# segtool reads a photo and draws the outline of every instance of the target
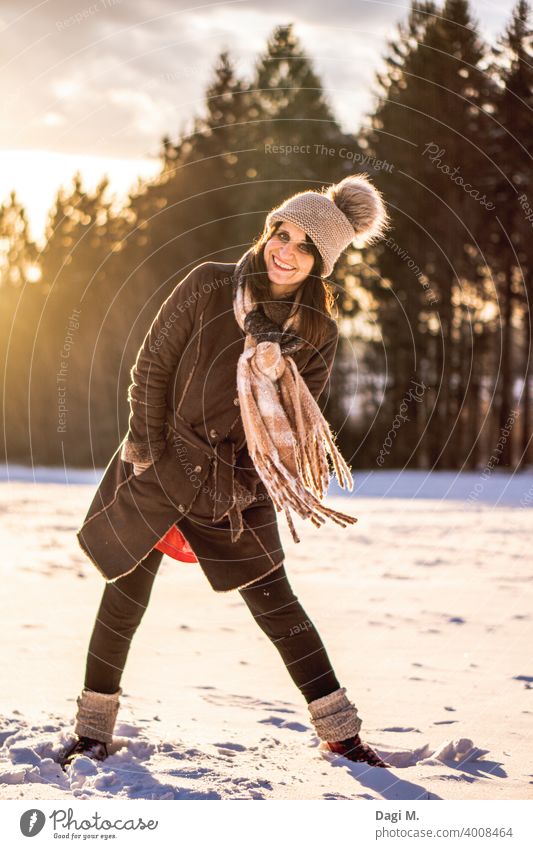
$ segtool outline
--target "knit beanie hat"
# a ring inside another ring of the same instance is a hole
[[[313,240],[322,258],[322,276],[326,277],[330,275],[337,260],[342,252],[357,238],[357,247],[362,247],[382,236],[388,223],[388,215],[381,194],[369,180],[365,173],[346,177],[337,184],[333,184],[319,192],[310,190],[295,194],[279,206],[269,212],[266,219],[268,226],[278,221],[287,220],[303,229]]]

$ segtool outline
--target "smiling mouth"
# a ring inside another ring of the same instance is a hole
[[[272,259],[274,267],[279,270],[285,272],[296,270],[292,267],[287,265],[282,265],[280,260],[274,255],[272,255]]]

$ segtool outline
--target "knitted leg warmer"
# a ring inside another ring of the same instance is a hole
[[[120,686],[116,693],[108,694],[98,692],[84,688],[81,695],[77,697],[78,710],[74,730],[78,737],[85,736],[107,743],[112,742],[114,726],[119,707],[119,697],[122,693]]]
[[[345,740],[358,734],[362,724],[362,719],[358,716],[356,706],[345,696],[346,688],[342,687],[334,692],[310,702],[307,706],[311,715],[311,720],[320,739],[327,742],[334,742]]]

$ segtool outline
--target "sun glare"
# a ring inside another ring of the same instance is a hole
[[[123,159],[71,154],[42,150],[0,150],[0,203],[6,201],[14,188],[18,200],[25,208],[29,222],[31,236],[42,247],[46,220],[60,186],[70,187],[75,172],[79,170],[82,176],[84,188],[92,190],[106,173],[111,181],[107,192],[118,197],[125,197],[139,176],[145,178],[153,177],[161,169],[158,159]]]

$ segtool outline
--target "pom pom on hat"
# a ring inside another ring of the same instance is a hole
[[[365,245],[382,237],[387,228],[389,218],[381,194],[369,180],[366,174],[345,176],[339,183],[330,186],[325,193],[343,213],[353,227],[355,235],[360,243]]]

